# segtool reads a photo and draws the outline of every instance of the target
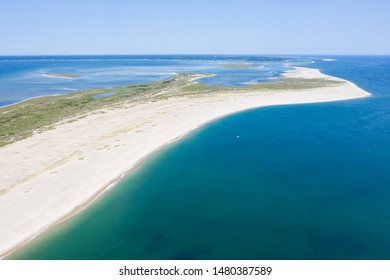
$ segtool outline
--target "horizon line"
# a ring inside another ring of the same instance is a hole
[[[0,54],[0,57],[35,56],[175,56],[173,55],[180,56],[197,56],[201,55],[208,56],[263,56],[390,56],[390,54],[319,54],[265,54],[267,53],[261,54],[262,53],[254,54],[249,54],[231,53],[227,54],[219,53],[206,53],[208,54],[200,53],[178,53],[160,54],[156,53],[134,54],[129,53],[127,54],[109,54],[104,54],[4,54],[6,55]]]

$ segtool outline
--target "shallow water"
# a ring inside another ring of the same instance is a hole
[[[170,78],[180,72],[194,72],[216,74],[213,77],[202,79],[203,83],[211,85],[234,85],[238,86],[258,81],[263,81],[278,75],[283,68],[291,61],[301,62],[302,58],[284,58],[240,56],[208,56],[204,55],[174,56],[170,55],[162,56],[151,55],[147,56],[44,56],[0,57],[0,106],[12,104],[28,98],[45,95],[64,94],[81,90],[103,87],[112,87],[122,85],[147,83]],[[245,63],[249,61],[255,67],[239,69],[233,69],[225,68],[224,65]],[[71,76],[58,76],[62,74]]]

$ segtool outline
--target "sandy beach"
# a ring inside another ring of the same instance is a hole
[[[53,129],[39,132],[30,137],[0,148],[0,258],[5,256],[52,225],[77,213],[112,186],[127,172],[147,155],[202,125],[212,120],[240,111],[270,105],[310,103],[335,101],[366,97],[371,95],[350,82],[326,75],[315,69],[297,68],[284,74],[288,78],[330,79],[344,82],[334,86],[303,90],[265,90],[245,93],[229,92],[214,94],[205,94],[197,96],[181,96],[164,99],[154,102],[127,103],[113,108],[100,109],[90,113],[83,117],[65,120],[56,124]]]

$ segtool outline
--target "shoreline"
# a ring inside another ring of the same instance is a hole
[[[234,113],[267,106],[327,102],[367,97],[371,95],[348,81],[323,74],[315,69],[297,67],[283,75],[287,77],[322,78],[345,82],[338,86],[304,90],[261,91],[242,94],[228,93],[197,97],[177,97],[156,102],[134,104],[116,109],[101,109],[71,123],[59,122],[53,130],[40,133],[1,148],[0,157],[15,159],[7,164],[0,162],[1,166],[5,165],[4,173],[11,173],[8,183],[12,186],[6,193],[0,196],[0,210],[15,213],[14,217],[0,217],[0,235],[10,238],[0,243],[0,258],[4,258],[20,248],[37,236],[59,223],[79,213],[117,183],[148,156],[206,124]],[[11,172],[15,163],[20,164],[20,171]],[[112,160],[112,166],[107,160],[108,156]],[[59,135],[66,140],[57,140]],[[15,218],[20,222],[15,225]]]
[[[9,104],[1,106],[0,107],[0,108],[4,108],[9,107],[23,103],[27,101],[40,98],[45,97],[47,97],[60,96],[64,94],[51,94],[49,95],[41,95],[27,98],[20,101],[18,101],[14,103]]]

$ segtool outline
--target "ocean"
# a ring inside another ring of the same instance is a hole
[[[61,61],[33,58],[0,60],[2,82],[8,74],[2,65],[24,63],[30,64],[29,69],[13,68],[6,83],[1,85],[0,98],[4,104],[14,103],[26,97],[17,93],[11,98],[2,95],[13,87],[21,89],[34,81],[30,74],[64,73],[87,72],[76,79],[50,78],[57,83],[78,83],[80,78],[91,79],[87,86],[112,86],[128,82],[145,82],[170,77],[171,73],[181,71],[218,74],[201,82],[218,85],[240,85],[273,79],[286,69],[296,66],[319,68],[323,73],[350,80],[374,95],[367,98],[347,101],[311,104],[266,107],[242,112],[219,119],[199,128],[148,157],[115,186],[79,214],[57,225],[11,255],[11,259],[296,259],[390,259],[390,57],[374,56],[287,56],[279,57],[245,56],[148,56],[150,57],[98,58],[59,57]],[[92,79],[94,70],[110,72],[111,79]],[[132,64],[138,63],[145,75],[137,80]],[[51,94],[43,89],[51,86],[46,83],[28,93]],[[224,67],[238,63],[253,63],[253,68]],[[24,84],[11,83],[24,75],[30,79]],[[114,76],[123,67],[117,64],[125,64],[124,74],[120,79]],[[103,70],[105,63],[111,64],[111,69]]]

